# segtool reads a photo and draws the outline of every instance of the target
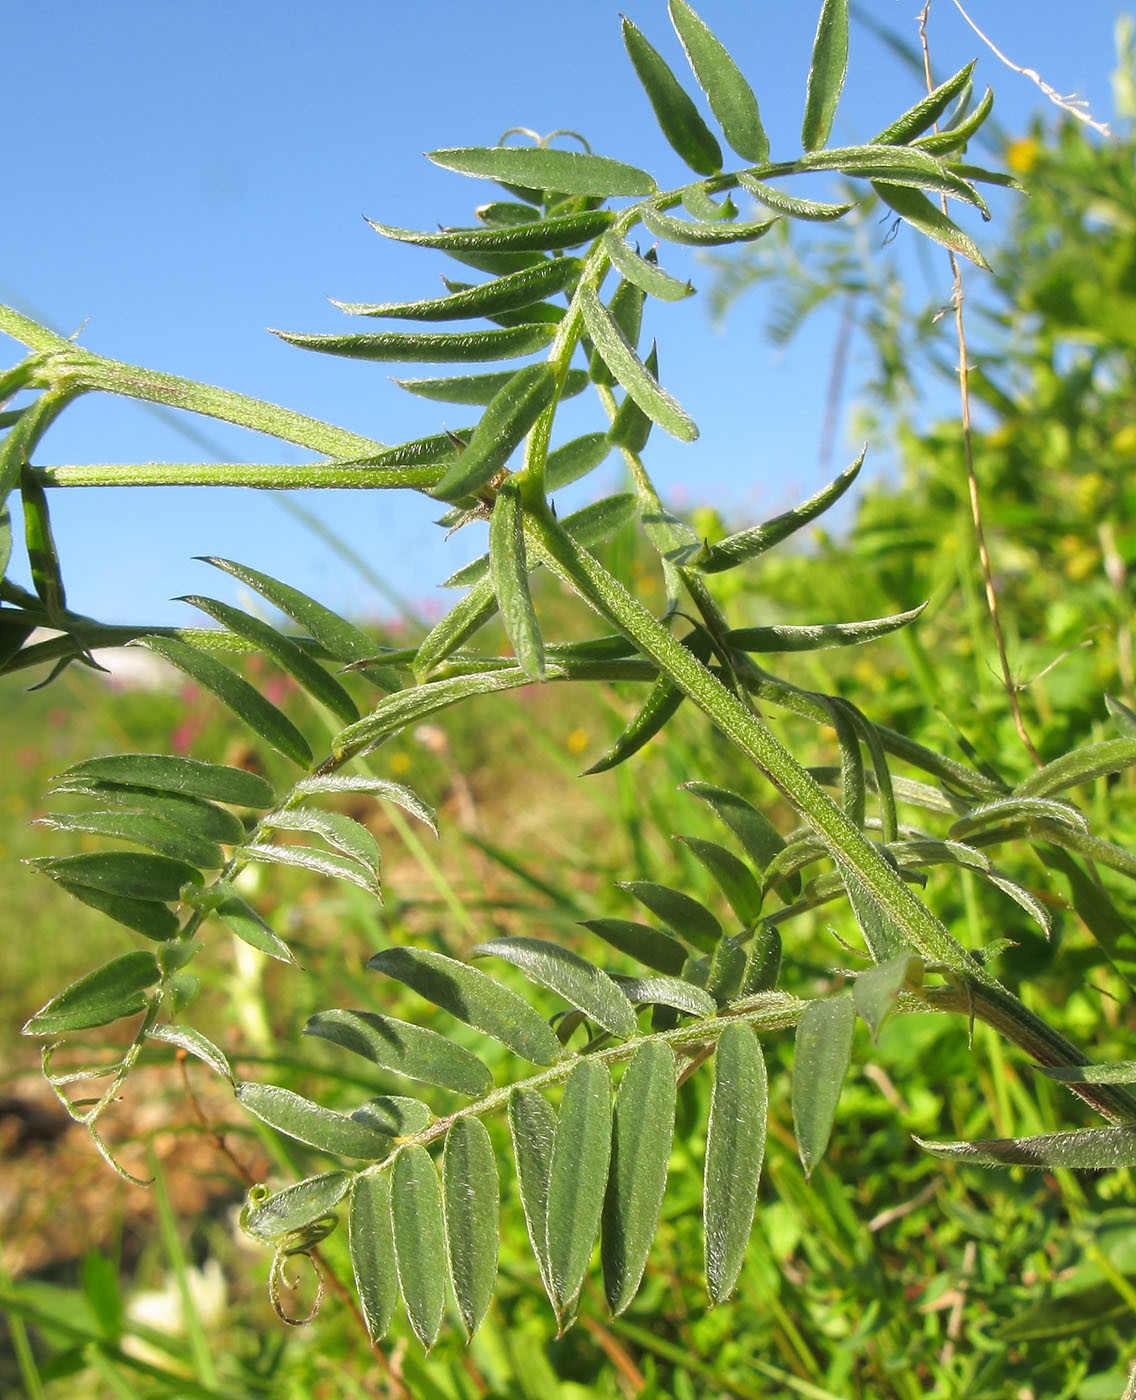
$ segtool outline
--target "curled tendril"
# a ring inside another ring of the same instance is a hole
[[[302,1228],[283,1237],[276,1249],[270,1269],[268,1286],[270,1303],[276,1316],[288,1326],[304,1326],[310,1324],[318,1313],[324,1296],[325,1286],[323,1274],[311,1251],[337,1228],[339,1218],[333,1212],[314,1219]],[[295,1292],[299,1283],[288,1278],[285,1271],[289,1260],[297,1256],[305,1257],[311,1266],[317,1281],[316,1295],[308,1313],[301,1317],[292,1317],[284,1308],[281,1295],[283,1288]],[[267,1188],[259,1187],[250,1191],[250,1205],[254,1204],[253,1192],[258,1190],[267,1195]]]

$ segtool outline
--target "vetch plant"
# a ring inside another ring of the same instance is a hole
[[[0,327],[31,352],[5,376],[0,480],[21,498],[34,595],[5,580],[0,593],[0,656],[5,670],[89,663],[94,647],[135,640],[208,689],[296,774],[284,785],[239,768],[155,753],[91,757],[60,774],[53,791],[91,804],[44,818],[47,825],[136,846],[36,859],[45,876],[146,940],[58,993],[23,1028],[45,1039],[44,1073],[116,1170],[99,1123],[149,1042],[177,1047],[229,1080],[243,1109],[278,1131],[342,1163],[280,1190],[252,1189],[243,1228],[275,1251],[274,1301],[289,1258],[310,1252],[346,1217],[355,1284],[371,1337],[384,1335],[401,1296],[414,1332],[428,1349],[441,1330],[449,1288],[470,1335],[483,1320],[496,1284],[500,1182],[487,1120],[508,1122],[528,1240],[561,1331],[573,1322],[597,1237],[607,1304],[618,1315],[635,1299],[658,1225],[681,1085],[695,1073],[712,1076],[704,1171],[704,1280],[712,1304],[735,1289],[756,1209],[768,1114],[763,1037],[793,1032],[792,1127],[806,1175],[827,1150],[858,1016],[875,1038],[886,1016],[938,1012],[986,1022],[1096,1111],[1107,1126],[1002,1141],[922,1143],[929,1152],[975,1162],[1096,1168],[1136,1164],[1136,1074],[1128,1064],[1096,1066],[991,971],[1002,940],[967,949],[918,894],[928,868],[954,865],[988,882],[1048,929],[1048,902],[998,870],[990,849],[1026,840],[1089,880],[1094,865],[1136,875],[1131,853],[1093,833],[1068,790],[1136,763],[1136,714],[1113,703],[1119,737],[1074,749],[1012,783],[876,724],[846,698],[795,686],[766,668],[774,654],[863,644],[916,623],[920,609],[858,621],[733,628],[710,582],[795,535],[853,487],[863,457],[798,508],[709,544],[663,505],[643,460],[654,429],[690,443],[698,428],[660,379],[658,348],[639,344],[645,301],[680,301],[694,288],[666,268],[670,245],[710,249],[762,239],[778,220],[837,221],[855,206],[801,194],[801,176],[832,173],[874,193],[912,229],[983,268],[979,246],[934,202],[940,195],[986,215],[978,184],[1008,182],[964,159],[991,106],[974,100],[970,64],[857,147],[827,146],[848,60],[846,0],[824,0],[805,97],[800,154],[774,162],[753,92],[730,55],[684,0],[670,0],[669,13],[718,132],[742,164],[728,168],[718,133],[662,56],[628,19],[623,42],[665,136],[696,177],[672,190],[623,160],[543,142],[434,151],[439,166],[503,187],[469,226],[422,233],[375,222],[379,235],[445,254],[464,269],[441,297],[407,303],[342,303],[348,315],[420,328],[280,335],[299,349],[384,362],[479,366],[540,356],[529,365],[399,379],[412,395],[469,408],[472,425],[392,447],[238,394],[105,359],[3,307]],[[484,940],[466,963],[429,947],[389,946],[371,958],[363,996],[380,1004],[387,978],[508,1051],[510,1069],[497,1079],[469,1043],[371,1009],[333,1008],[315,1013],[302,1029],[388,1073],[445,1091],[451,1108],[392,1092],[341,1113],[273,1084],[238,1078],[225,1051],[182,1018],[198,987],[190,965],[218,927],[284,963],[293,955],[236,884],[245,867],[288,865],[380,895],[381,852],[371,831],[333,806],[344,795],[374,797],[433,827],[430,804],[383,773],[383,744],[463,700],[539,683],[628,682],[644,686],[642,707],[590,773],[630,761],[684,704],[696,708],[794,811],[800,824],[785,836],[721,774],[692,773],[685,789],[719,822],[722,840],[684,839],[722,893],[714,908],[662,882],[626,881],[645,918],[591,918],[578,946],[523,933]],[[51,491],[103,484],[414,489],[441,503],[447,528],[488,520],[488,552],[446,581],[464,594],[416,648],[392,649],[284,582],[225,558],[208,559],[292,621],[294,632],[210,596],[188,599],[217,625],[191,629],[106,626],[69,609],[49,521]],[[73,400],[93,390],[120,394],[245,425],[324,455],[319,463],[46,465],[36,461],[40,438]],[[794,915],[847,899],[862,937],[849,990],[807,999],[778,988]],[[656,615],[603,563],[603,545],[635,527],[660,559],[667,601]],[[329,745],[302,729],[233,666],[255,653],[290,675],[327,722]],[[775,735],[765,712],[777,708],[834,731],[840,763],[806,768]],[[74,1032],[132,1020],[116,1064],[57,1070],[58,1045]],[[558,518],[553,496],[619,451],[630,487]],[[538,570],[581,600],[591,628],[553,639],[542,626]],[[606,420],[586,434],[555,443],[559,403],[592,387]],[[470,644],[499,615],[510,654],[485,654]],[[71,1084],[107,1081],[96,1101],[69,1098]],[[1108,953],[1130,979],[1132,954],[1118,937]],[[3,563],[13,542],[3,515]]]

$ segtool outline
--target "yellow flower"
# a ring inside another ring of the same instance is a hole
[[[1028,173],[1036,163],[1040,149],[1039,143],[1034,138],[1023,138],[1010,143],[1006,151],[1006,160],[1011,169],[1018,173]]]
[[[589,735],[587,731],[581,728],[574,728],[567,736],[565,743],[570,754],[578,755],[585,750],[589,742]]]

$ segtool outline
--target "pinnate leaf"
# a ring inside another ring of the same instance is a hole
[[[298,867],[327,878],[340,879],[356,885],[381,900],[381,890],[378,880],[372,872],[355,861],[329,851],[307,846],[266,844],[257,842],[244,846],[240,852],[242,862],[250,861],[265,864],[280,864]]]
[[[425,824],[437,835],[436,811],[411,790],[400,784],[367,775],[355,775],[327,773],[300,780],[293,789],[293,793],[300,795],[328,793],[365,793],[393,803]]]
[[[694,222],[676,217],[652,204],[645,204],[642,210],[642,220],[645,226],[655,237],[684,246],[714,247],[743,242],[753,242],[767,234],[776,221],[767,219],[753,222]]]
[[[298,831],[319,835],[342,854],[359,863],[378,880],[381,867],[381,851],[374,837],[363,824],[341,813],[324,811],[313,807],[302,805],[284,808],[272,814],[263,824],[266,829]]]
[[[665,974],[677,976],[682,973],[688,954],[683,944],[670,933],[639,922],[612,918],[595,918],[582,921],[582,925],[598,935],[611,945],[647,966]]]
[[[838,219],[855,207],[854,203],[836,204],[814,201],[791,195],[778,188],[758,179],[749,172],[740,172],[739,183],[761,203],[776,213],[808,221],[826,222]]]
[[[154,954],[142,951],[134,951],[115,958],[79,979],[49,1001],[23,1025],[21,1034],[57,1036],[70,1031],[100,1026],[144,1010],[147,1003],[146,992],[160,980],[161,972]]]
[[[878,1038],[880,1027],[899,994],[906,987],[921,980],[923,968],[922,960],[916,954],[904,953],[874,967],[857,977],[853,989],[853,1002],[856,1010],[868,1026],[874,1041]]]
[[[712,951],[723,933],[718,920],[703,904],[684,892],[652,881],[617,882],[618,887],[627,891],[681,937],[701,948]]]
[[[459,1118],[450,1129],[445,1144],[442,1172],[444,1211],[452,1285],[468,1335],[476,1333],[489,1306],[497,1273],[500,1192],[496,1160],[488,1132],[478,1118]]]
[[[718,818],[734,833],[747,856],[752,860],[759,870],[763,870],[785,845],[784,840],[764,815],[739,795],[702,781],[691,781],[681,785],[683,789],[697,796],[707,803]]]
[[[393,332],[342,334],[314,334],[273,331],[282,341],[298,348],[358,359],[383,362],[439,362],[448,363],[490,361],[532,354],[546,347],[555,334],[555,326],[538,323],[498,329],[424,333]]]
[[[637,1292],[656,1230],[666,1180],[674,1126],[676,1083],[674,1054],[668,1046],[648,1040],[637,1049],[619,1082],[612,1122],[610,1169],[602,1219],[602,1259],[605,1290],[609,1307],[616,1317],[628,1307]]]
[[[126,841],[146,847],[160,854],[200,869],[218,868],[224,864],[225,857],[219,845],[162,817],[146,813],[123,811],[96,811],[78,814],[50,813],[36,819],[36,823],[56,829],[82,832]]]
[[[690,850],[713,877],[725,895],[737,917],[744,926],[751,926],[759,917],[762,900],[761,888],[749,868],[730,851],[716,843],[693,837],[679,836],[678,840]]]
[[[667,273],[655,263],[643,257],[616,234],[609,232],[603,238],[603,247],[613,265],[625,279],[647,293],[665,301],[680,300],[692,294],[694,289],[689,281],[683,282]]]
[[[213,910],[231,932],[242,941],[261,952],[280,961],[296,964],[296,960],[287,946],[256,911],[230,889],[213,905]]]
[[[131,852],[106,851],[81,853],[62,857],[33,859],[27,862],[42,873],[71,886],[82,886],[131,899],[177,903],[186,884],[202,884],[201,873],[187,862],[160,855]]]
[[[699,1018],[716,1014],[718,1004],[706,991],[690,982],[678,977],[661,976],[633,977],[611,974],[629,1000],[636,1005],[664,1005]]]
[[[910,141],[932,126],[946,110],[950,103],[970,82],[976,60],[972,60],[957,72],[893,122],[873,139],[874,143],[896,145]]]
[[[366,221],[383,236],[415,245],[440,249],[468,258],[472,255],[488,255],[563,249],[577,246],[598,236],[613,222],[614,214],[603,209],[546,218],[503,228],[451,228],[429,233],[401,229],[371,220]],[[485,270],[504,270],[498,262]],[[483,266],[480,260],[469,265]]]
[[[741,1021],[727,1025],[718,1040],[714,1058],[714,1075],[704,1169],[704,1214],[706,1286],[711,1303],[720,1303],[731,1293],[741,1267],[752,1226],[767,1131],[767,1079],[763,1055],[754,1031]]]
[[[830,1137],[836,1108],[850,1060],[855,1011],[851,996],[842,995],[808,1001],[797,1025],[792,1073],[791,1097],[795,1136],[807,1178],[822,1158]]]
[[[172,1046],[176,1049],[192,1055],[203,1062],[216,1073],[229,1080],[235,1090],[236,1082],[229,1060],[222,1051],[200,1032],[189,1026],[167,1023],[159,1023],[150,1027],[147,1033],[148,1038]]]

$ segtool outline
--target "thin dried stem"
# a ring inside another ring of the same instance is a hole
[[[964,298],[960,265],[953,251],[948,250],[953,284],[952,297],[959,354],[959,378],[963,440],[969,500],[989,613],[991,618],[1003,681],[1017,734],[1037,767],[1042,767],[1042,761],[1026,729],[1019,702],[1019,687],[1010,669],[1001,622],[998,600],[986,541],[974,463],[969,390],[969,369],[963,312]],[[927,24],[931,0],[925,0],[920,16],[919,32],[928,92],[934,89],[927,32]],[[947,214],[946,198],[941,196],[942,213]]]
[[[1093,119],[1087,109],[1087,102],[1072,95],[1063,96],[1044,80],[1036,70],[1018,65],[1008,58],[974,22],[958,0],[952,1],[967,24],[996,57],[1008,68],[1034,82],[1049,100],[1104,137],[1112,135],[1109,126]]]

